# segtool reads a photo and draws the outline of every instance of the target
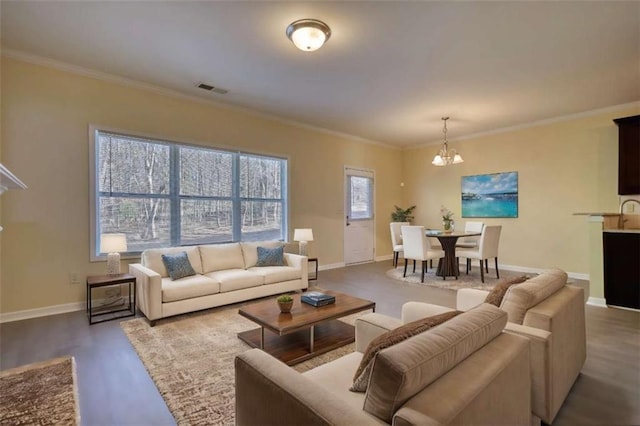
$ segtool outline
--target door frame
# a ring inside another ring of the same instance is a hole
[[[376,221],[377,217],[376,210],[376,174],[375,170],[356,166],[344,165],[343,170],[343,213],[342,217],[343,221],[343,264],[347,267],[346,258],[346,224],[348,208],[347,203],[347,196],[349,192],[348,186],[347,173],[348,170],[360,171],[361,172],[371,174],[373,179],[372,198],[372,219],[373,224],[372,228],[373,248],[372,257],[371,261],[366,261],[347,264],[351,265],[375,262],[377,250],[376,243]]]

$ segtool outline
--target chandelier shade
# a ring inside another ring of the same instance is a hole
[[[455,149],[449,149],[448,145],[447,136],[447,120],[451,117],[442,117],[444,124],[443,130],[444,136],[443,146],[442,147],[434,158],[432,164],[436,166],[445,166],[453,164],[458,164],[464,162],[460,154],[459,155]]]

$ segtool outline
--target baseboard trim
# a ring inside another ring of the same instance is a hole
[[[387,260],[393,260],[393,255],[384,255],[386,256],[381,256],[375,257],[374,261],[377,262],[379,262]]]
[[[5,313],[0,313],[0,323],[12,322],[22,320],[40,317],[60,314],[78,311],[86,309],[86,302],[76,302],[74,303],[70,303],[45,307]]]
[[[606,299],[603,298],[589,297],[587,301],[587,305],[588,305],[607,308]]]
[[[343,262],[339,263],[329,264],[327,264],[319,266],[319,271],[334,269],[345,267],[345,263]]]
[[[74,312],[86,310],[86,302],[78,302],[51,306],[47,307],[24,310],[6,313],[0,313],[0,323],[4,323],[18,321],[28,319]],[[104,305],[107,299],[94,299],[92,306],[96,307]],[[129,304],[129,296],[119,296],[123,304]]]

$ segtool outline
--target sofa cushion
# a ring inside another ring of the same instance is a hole
[[[254,272],[241,269],[231,269],[225,270],[211,272],[205,275],[210,278],[211,278],[220,283],[220,291],[221,293],[254,287],[264,284],[264,277]]]
[[[176,247],[157,249],[149,249],[142,252],[141,259],[141,264],[157,273],[162,277],[168,277],[169,275],[162,259],[162,254],[173,254],[181,252],[186,252],[191,265],[197,274],[201,274],[203,273],[199,250],[197,246]]]
[[[260,246],[257,248],[258,260],[256,266],[260,267],[273,266],[284,266],[284,247],[268,248]]]
[[[364,403],[364,393],[352,392],[348,390],[351,383],[351,372],[355,371],[362,357],[362,353],[356,351],[340,357],[332,361],[325,363],[301,374],[311,380],[318,386],[326,389],[345,403],[361,411]],[[369,414],[370,420],[367,424],[386,424],[379,419]]]
[[[280,241],[265,241],[261,242],[242,242],[240,243],[244,260],[245,268],[247,269],[256,266],[258,259],[257,248],[260,247],[271,248],[284,247],[284,243]]]
[[[227,244],[221,244],[205,245],[199,246],[202,263],[203,274],[206,274],[211,272],[232,269],[244,269],[245,267],[242,251],[239,243],[229,243]]]
[[[271,284],[294,280],[302,278],[301,269],[288,266],[274,266],[258,267],[256,266],[247,270],[264,277],[264,284]]]
[[[383,350],[375,357],[365,399],[364,410],[391,424],[393,414],[409,399],[501,333],[507,322],[507,314],[493,305],[483,304],[447,321],[440,325]]]
[[[196,274],[190,263],[186,252],[182,251],[182,252],[171,254],[162,254],[161,257],[169,275],[172,280],[176,280],[182,278],[195,275]]]
[[[498,307],[500,306],[505,295],[507,291],[512,285],[519,284],[527,280],[526,274],[522,276],[520,276],[506,279],[496,284],[486,297],[483,303],[488,303]]]
[[[220,289],[220,284],[213,279],[200,275],[196,275],[174,280],[167,277],[162,279],[162,302],[164,303],[199,297],[219,293]]]
[[[350,390],[357,392],[365,392],[367,388],[369,377],[373,364],[375,356],[383,349],[389,347],[438,325],[462,313],[461,311],[451,311],[420,319],[403,325],[380,335],[373,339],[367,347],[353,378],[353,383]]]
[[[522,324],[527,310],[541,302],[562,288],[563,288],[567,281],[567,274],[560,269],[554,268],[524,282],[513,286],[509,287],[499,307],[507,313],[509,322],[518,324]]]

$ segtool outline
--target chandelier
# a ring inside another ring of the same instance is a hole
[[[448,149],[447,132],[447,120],[451,117],[442,117],[444,124],[443,132],[444,134],[444,140],[443,145],[438,154],[433,158],[432,164],[436,166],[445,166],[453,164],[458,164],[464,162],[460,154],[457,153],[455,149]]]

